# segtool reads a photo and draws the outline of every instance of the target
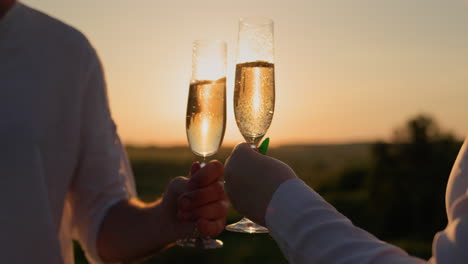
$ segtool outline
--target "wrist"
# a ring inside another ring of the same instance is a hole
[[[266,216],[268,212],[270,209],[270,204],[276,192],[280,187],[282,184],[291,179],[295,178],[297,177],[282,177],[271,180],[268,184],[264,189],[265,191],[261,203],[262,207],[256,212],[259,212],[258,216],[257,216],[259,224],[266,226]]]

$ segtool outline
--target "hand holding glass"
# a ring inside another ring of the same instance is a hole
[[[237,61],[235,77],[234,104],[234,109],[237,125],[245,140],[255,148],[266,133],[271,123],[274,111],[275,95],[274,64],[273,21],[269,19],[261,18],[246,18],[239,21],[239,33],[237,51]],[[236,223],[226,226],[226,229],[230,231],[248,233],[267,233],[268,229],[255,223],[244,217],[243,219]]]
[[[194,154],[202,158],[201,168],[205,165],[206,158],[215,154],[218,150],[222,142],[224,136],[226,121],[226,43],[222,41],[195,41],[193,45],[192,60],[192,75],[190,83],[186,119],[186,129],[188,141],[191,149]],[[184,247],[211,248],[217,248],[222,247],[223,243],[219,240],[214,240],[208,237],[201,237],[196,227],[193,236],[188,238],[177,241],[178,245]]]

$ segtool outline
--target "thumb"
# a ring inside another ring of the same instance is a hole
[[[197,161],[193,163],[192,164],[192,165],[190,169],[189,176],[189,177],[193,176],[196,172],[200,170],[201,166],[199,162]]]
[[[243,156],[260,155],[257,148],[247,143],[240,143],[234,148],[231,154],[231,156]]]
[[[234,148],[233,153],[236,152],[243,152],[258,153],[258,149],[257,148],[252,146],[251,144],[247,143],[240,143]]]
[[[230,156],[226,159],[225,166],[228,166],[229,163],[234,164],[238,163],[242,164],[246,162],[249,162],[254,161],[259,158],[264,156],[260,154],[256,148],[252,148],[251,144],[245,143],[239,143],[233,150]]]
[[[193,190],[199,188],[205,187],[209,185],[214,182],[219,180],[223,173],[223,164],[215,160],[209,162],[202,168],[191,176],[191,177],[188,184],[188,188],[189,190]]]

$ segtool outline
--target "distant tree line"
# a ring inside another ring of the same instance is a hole
[[[376,142],[372,147],[372,157],[369,164],[352,166],[344,169],[334,183],[322,186],[317,190],[322,194],[343,213],[352,219],[355,224],[364,228],[384,240],[419,240],[430,242],[436,232],[443,229],[447,223],[445,207],[445,194],[446,184],[456,157],[461,146],[461,142],[451,133],[442,131],[433,117],[426,115],[418,115],[407,122],[405,126],[395,130],[394,136],[391,142]],[[423,254],[430,255],[430,248],[425,248]]]

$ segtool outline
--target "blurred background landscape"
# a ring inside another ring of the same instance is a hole
[[[427,259],[431,256],[431,242],[436,232],[444,228],[447,222],[444,203],[446,182],[462,142],[449,131],[439,127],[435,119],[428,115],[417,115],[395,126],[392,141],[347,144],[291,145],[270,148],[268,154],[285,162],[295,170],[299,177],[318,192],[341,212],[352,220],[354,224],[370,232],[381,239],[399,246],[416,256]],[[280,250],[268,234],[255,235],[241,234],[224,231],[220,237],[224,242],[224,248],[210,251],[181,249],[176,247],[167,250],[160,255],[147,260],[144,263],[287,263]],[[134,172],[138,194],[143,201],[152,201],[161,195],[168,182],[175,176],[186,175],[188,169],[195,158],[187,147],[136,147],[128,146],[127,149]],[[226,147],[221,149],[215,158],[224,162],[232,148]],[[231,209],[228,218],[228,223],[237,221],[241,216]],[[78,264],[87,263],[77,245],[76,260]]]

